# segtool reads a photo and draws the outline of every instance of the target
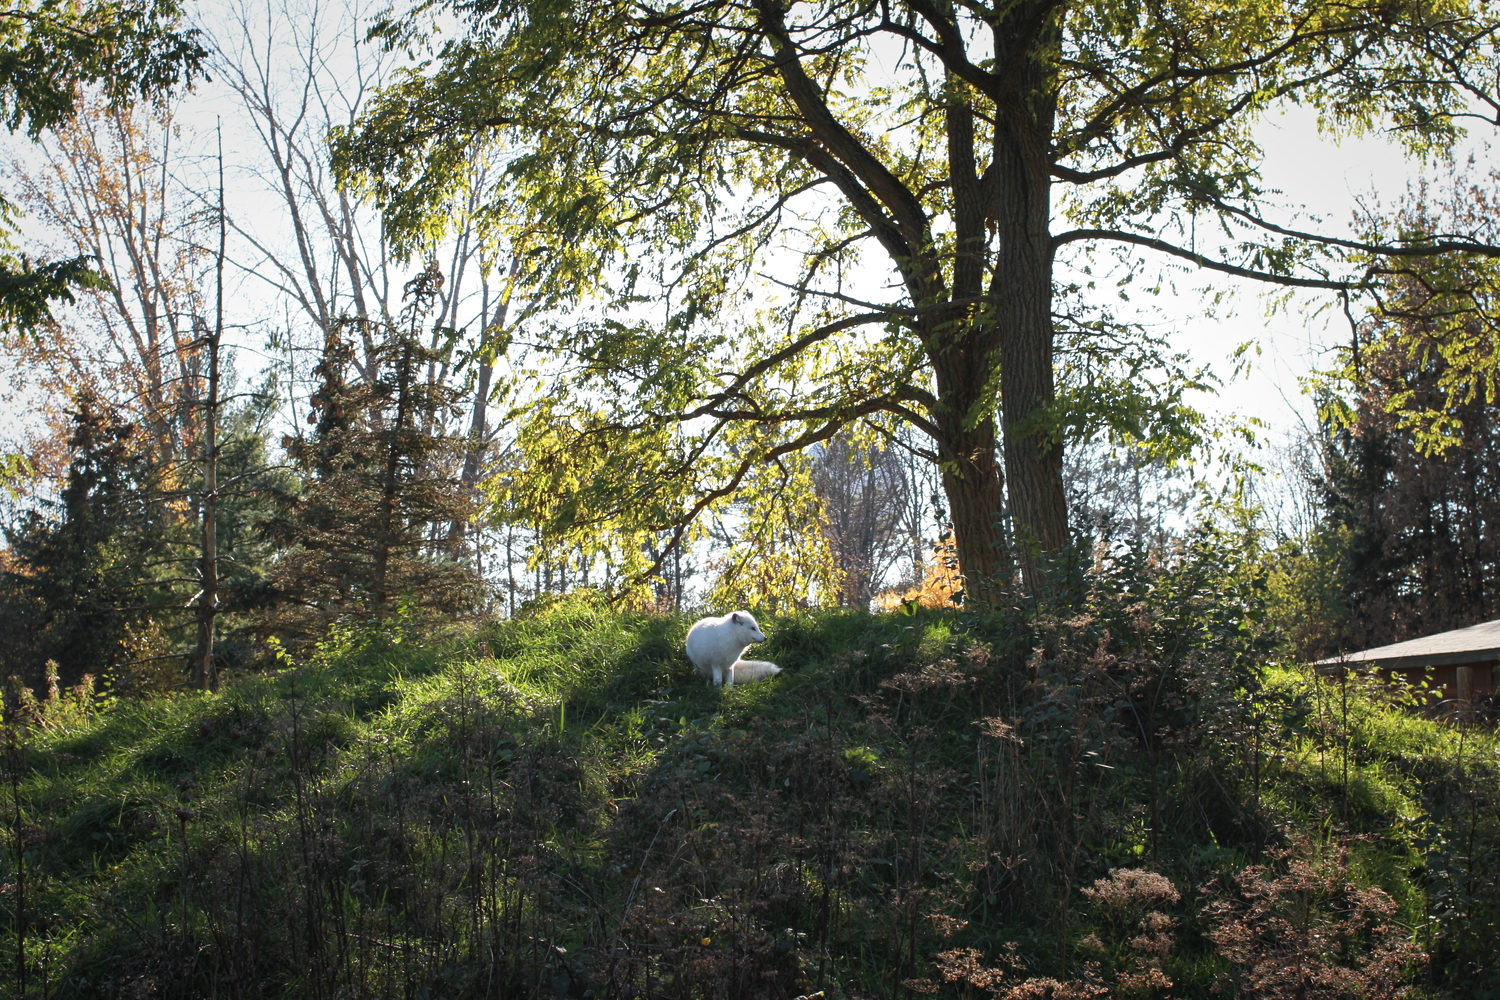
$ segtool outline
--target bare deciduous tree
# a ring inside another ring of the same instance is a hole
[[[163,462],[193,461],[198,437],[196,406],[206,377],[196,345],[195,317],[201,313],[201,272],[208,260],[201,241],[210,219],[199,213],[173,172],[183,165],[176,147],[181,135],[170,106],[132,109],[87,100],[75,119],[38,144],[38,160],[11,164],[22,203],[52,231],[57,253],[93,256],[110,286],[86,291],[75,308],[41,338],[12,345],[42,387],[60,400],[81,382],[97,383],[148,429],[153,450]]]
[[[371,331],[390,327],[402,311],[402,287],[417,266],[437,267],[444,279],[434,299],[430,323],[428,382],[468,386],[465,452],[454,475],[473,493],[492,465],[497,431],[489,411],[497,387],[496,368],[514,325],[510,292],[520,271],[520,257],[509,247],[481,242],[473,225],[463,220],[441,245],[396,248],[385,240],[378,211],[355,200],[335,183],[328,164],[326,137],[331,127],[356,121],[367,95],[388,78],[394,64],[392,56],[360,44],[364,29],[355,4],[243,0],[231,11],[232,47],[223,48],[217,69],[244,110],[260,154],[250,173],[270,197],[265,211],[230,221],[248,251],[247,269],[265,282],[286,313],[278,338],[290,358],[289,404],[294,413],[305,414],[312,373],[330,329],[359,330],[360,348],[352,362],[357,377],[369,381],[378,369],[378,343]],[[469,545],[478,564],[484,544],[466,521],[434,534],[433,545],[454,551]],[[474,191],[482,190],[488,165],[476,159]],[[425,259],[408,263],[413,251]],[[465,210],[479,211],[476,199]],[[427,428],[449,433],[460,428]]]
[[[908,541],[902,529],[910,498],[910,483],[896,449],[864,440],[846,432],[835,436],[820,450],[813,471],[814,484],[822,504],[824,527],[844,576],[839,604],[867,609],[885,577],[903,555]]]

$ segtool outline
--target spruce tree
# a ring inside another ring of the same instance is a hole
[[[85,674],[115,674],[128,667],[127,629],[174,605],[167,550],[169,528],[164,505],[153,499],[151,467],[140,446],[138,426],[125,421],[94,393],[84,389],[77,397],[69,443],[73,456],[61,494],[26,513],[6,532],[10,550],[0,580],[0,626],[8,637],[0,654],[6,676],[14,674],[33,686],[42,682],[46,660],[56,660],[61,684],[74,685]]]
[[[444,430],[456,415],[459,394],[428,375],[441,353],[422,343],[422,319],[442,283],[441,273],[430,267],[407,285],[408,304],[399,322],[356,329],[349,323],[329,330],[315,375],[318,385],[312,399],[312,434],[286,440],[286,452],[303,478],[299,491],[281,494],[268,531],[285,549],[272,574],[278,601],[262,626],[291,640],[312,639],[331,618],[351,614],[385,620],[402,604],[447,614],[473,606],[480,591],[476,574],[449,556],[447,525],[471,517],[473,502],[457,476],[464,441]],[[366,381],[353,376],[353,333],[368,334],[376,341],[375,374]]]

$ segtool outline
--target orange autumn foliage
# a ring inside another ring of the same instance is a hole
[[[922,607],[941,608],[957,606],[957,596],[964,590],[955,546],[951,538],[944,538],[934,545],[930,558],[926,560],[920,586],[887,590],[877,595],[874,600],[875,609],[882,611],[895,611],[904,604],[914,603]]]

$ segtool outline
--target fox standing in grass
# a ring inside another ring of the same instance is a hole
[[[732,688],[736,680],[745,683],[773,676],[781,671],[775,663],[740,659],[741,653],[751,644],[765,641],[765,637],[752,615],[746,611],[736,611],[720,617],[709,617],[696,622],[689,631],[686,642],[687,654],[699,672],[715,685]]]

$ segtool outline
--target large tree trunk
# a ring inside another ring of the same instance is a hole
[[[961,317],[947,326],[929,330],[927,336],[939,409],[933,415],[941,478],[949,508],[966,603],[986,606],[994,604],[1000,588],[1012,582],[1014,568],[1006,530],[1004,478],[997,458],[998,444],[990,380],[999,352],[995,328],[991,324],[967,322],[966,310],[954,310],[952,315]],[[963,281],[955,282],[962,299]]]
[[[1001,587],[1010,582],[1014,571],[1004,525],[1004,487],[997,456],[996,428],[993,419],[985,419],[969,430],[960,427],[944,428],[947,432],[939,443],[942,481],[953,526],[955,547],[964,581],[966,603],[981,606],[993,605]]]
[[[1001,401],[1007,478],[1017,553],[1026,584],[1033,588],[1042,584],[1038,557],[1059,552],[1068,544],[1068,517],[1062,479],[1061,430],[1049,418],[1055,399],[1053,367],[1053,331],[1050,313],[1050,249],[1023,245],[1016,254],[1002,254],[1001,270],[1011,273],[1015,282],[1001,309]]]
[[[1053,360],[1054,334],[1051,315],[1053,250],[1050,229],[1050,166],[1047,155],[1053,130],[1054,82],[1034,52],[1025,53],[1017,101],[996,130],[990,174],[993,221],[998,234],[992,292],[1000,338],[1000,382],[1007,482],[1017,551],[1023,577],[1029,588],[1045,587],[1039,558],[1062,551],[1068,543],[1068,517],[1062,479],[1061,429],[1049,419],[1055,399]],[[1003,49],[1007,40],[997,36],[997,46]]]
[[[790,146],[843,192],[900,271],[934,377],[935,398],[929,408],[962,571],[970,601],[989,605],[998,586],[1011,581],[1012,569],[1004,522],[1006,481],[998,467],[993,376],[999,366],[1011,514],[1020,551],[1024,578],[1032,588],[1045,587],[1035,555],[1059,551],[1067,545],[1067,516],[1061,477],[1061,449],[1047,420],[1054,398],[1052,367],[1050,181],[1061,7],[1050,0],[1021,0],[993,19],[994,65],[1009,68],[995,78],[947,77],[943,107],[954,249],[943,250],[927,206],[862,140],[831,113],[819,84],[808,74],[785,23],[786,8],[769,0],[756,0],[761,25],[776,51],[776,68],[813,141]],[[981,158],[976,147],[979,121],[994,121],[993,145]],[[977,111],[978,89],[994,104]],[[956,32],[944,45],[962,45]]]
[[[953,525],[955,543],[968,604],[993,605],[1001,587],[1012,582],[1014,569],[1004,523],[1005,491],[997,456],[992,377],[999,355],[998,330],[977,304],[985,295],[986,221],[988,210],[985,185],[978,172],[975,142],[975,115],[961,84],[948,80],[950,102],[945,112],[949,168],[952,182],[955,250],[952,260],[951,306],[925,334],[939,407],[932,417],[940,433],[938,444],[941,475]]]

